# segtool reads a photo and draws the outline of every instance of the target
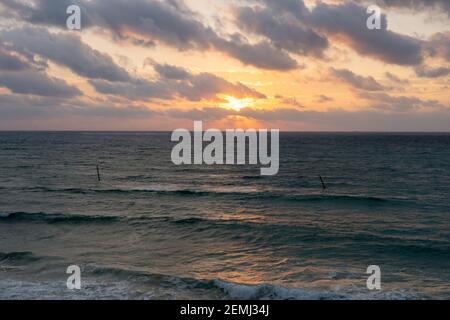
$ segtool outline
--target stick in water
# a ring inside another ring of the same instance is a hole
[[[96,168],[97,170],[97,174],[98,180],[100,183],[101,180],[99,167],[98,163]]]
[[[327,187],[324,182],[324,181],[321,176],[319,176],[320,180],[321,181],[323,190],[327,189]]]

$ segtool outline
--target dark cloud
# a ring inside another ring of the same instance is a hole
[[[154,67],[155,70],[162,78],[176,80],[183,80],[187,79],[191,77],[190,73],[183,68],[175,66],[164,64],[155,64]]]
[[[54,109],[48,106],[59,106],[60,100],[58,99],[52,99],[48,97],[33,96],[27,95],[4,94],[0,94],[0,120],[11,119],[23,118],[27,119],[49,114],[49,112]]]
[[[169,87],[165,83],[158,81],[153,82],[151,81],[141,79],[128,82],[113,82],[105,80],[95,79],[93,80],[89,80],[89,83],[100,93],[113,95],[125,97],[131,100],[134,99],[169,99],[173,98],[174,92],[171,92]]]
[[[172,108],[168,109],[165,114],[173,118],[195,120],[200,120],[198,119],[207,120],[219,120],[231,115],[236,115],[236,111],[230,109],[226,109],[218,107],[207,107],[202,109],[198,109],[198,108],[186,110],[187,109]]]
[[[342,131],[356,131],[365,132],[369,131],[384,132],[410,132],[425,131],[446,132],[450,131],[450,112],[447,110],[441,110],[434,112],[424,112],[414,111],[409,113],[399,112],[387,112],[380,110],[347,111],[342,109],[330,109],[323,112],[315,111],[284,109],[266,110],[260,110],[250,109],[246,111],[246,116],[257,120],[274,122],[281,121],[291,123],[290,127],[296,130],[303,130],[306,128],[313,128],[313,130]]]
[[[84,12],[83,28],[96,27],[101,27],[110,31],[115,39],[124,40],[129,39],[135,44],[152,45],[156,42],[171,46],[181,50],[202,50],[215,49],[225,53],[239,60],[245,64],[272,70],[287,70],[297,68],[297,63],[287,53],[266,42],[252,44],[240,37],[231,36],[227,37],[220,36],[211,28],[203,24],[195,13],[189,11],[182,1],[174,1],[138,0],[133,1],[117,0],[96,0],[92,1],[81,0],[69,3],[80,5]],[[19,19],[34,23],[54,26],[65,29],[65,21],[67,17],[65,10],[69,4],[67,0],[56,2],[52,0],[35,0],[29,4],[13,0],[8,0],[3,5],[7,8],[6,13]]]
[[[450,1],[446,0],[377,0],[377,3],[383,6],[391,7],[404,8],[415,11],[420,11],[424,9],[430,9],[441,10],[445,12],[450,15]]]
[[[291,124],[291,128],[303,129],[308,128],[315,128],[315,130],[354,131],[450,131],[450,109],[439,109],[434,112],[425,112],[413,111],[408,113],[383,110],[346,111],[342,109],[330,109],[325,112],[284,108],[269,110],[246,108],[240,111],[229,110],[216,107],[188,110],[171,108],[163,112],[156,112],[145,107],[131,106],[120,108],[107,103],[88,104],[77,101],[71,101],[63,104],[60,99],[33,96],[0,94],[0,126],[8,127],[9,121],[16,119],[38,119],[45,118],[79,116],[89,119],[96,117],[104,118],[133,119],[148,118],[157,115],[164,115],[179,119],[196,120],[200,119],[211,120],[219,120],[231,116],[244,116],[255,120],[275,122],[282,121]],[[92,130],[99,127],[83,127]]]
[[[350,2],[334,5],[319,2],[316,6],[312,8],[311,13],[306,16],[309,23],[316,28],[332,36],[339,36],[348,45],[361,55],[366,55],[390,64],[407,65],[419,65],[422,61],[422,42],[414,38],[407,36],[398,34],[388,30],[386,16],[382,16],[382,30],[369,30],[366,25],[367,17],[366,8]]]
[[[432,59],[440,62],[444,61],[446,62],[450,62],[450,32],[440,32],[432,35],[424,47],[424,51],[428,59],[426,60]],[[450,66],[429,67],[425,63],[421,65],[416,67],[415,70],[417,76],[425,78],[432,78],[445,77],[450,75]]]
[[[260,121],[280,121],[296,123],[302,123],[319,127],[325,125],[336,130],[387,131],[410,131],[419,130],[444,131],[450,129],[450,123],[446,123],[450,118],[450,112],[444,109],[434,113],[426,113],[414,111],[410,113],[405,113],[400,110],[374,110],[348,111],[341,109],[331,109],[323,112],[317,111],[301,110],[289,108],[280,108],[269,110],[265,109],[245,108],[240,111],[228,110],[224,111],[219,108],[206,108],[204,109],[197,109],[193,112],[178,110],[171,110],[171,115],[192,120],[198,119],[219,120],[225,117],[238,115],[253,119]]]
[[[286,50],[293,53],[304,55],[322,56],[324,50],[328,48],[328,40],[324,37],[320,35],[310,28],[303,25],[300,21],[293,16],[291,11],[282,11],[280,6],[283,2],[276,5],[277,1],[272,1],[266,8],[258,7],[239,7],[235,9],[235,17],[237,21],[237,25],[244,31],[263,36],[269,39],[275,47]],[[285,0],[284,3],[293,5],[293,2],[288,3]]]
[[[0,70],[5,71],[14,71],[23,70],[29,67],[29,64],[25,61],[20,58],[16,55],[11,54],[13,53],[8,52],[1,48],[1,43],[0,46]]]
[[[397,76],[396,75],[389,72],[386,72],[385,75],[386,78],[390,81],[397,84],[402,85],[406,85],[410,83],[411,82],[407,79],[403,79]]]
[[[137,45],[154,47],[158,42],[181,50],[218,50],[248,65],[271,70],[291,70],[298,67],[298,63],[288,53],[320,57],[329,46],[326,36],[339,38],[361,55],[367,56],[392,64],[417,66],[423,62],[422,47],[426,47],[428,52],[449,59],[448,34],[437,35],[429,44],[423,41],[387,30],[386,15],[382,17],[382,30],[369,30],[366,26],[367,15],[365,6],[357,4],[353,1],[344,1],[333,4],[318,2],[310,9],[306,7],[303,0],[258,0],[251,2],[252,6],[237,6],[234,12],[240,32],[256,34],[264,39],[258,43],[250,42],[242,34],[228,35],[218,32],[203,22],[201,17],[192,11],[180,0],[163,1],[151,0],[137,0],[133,1],[119,0],[59,0],[32,0],[28,2],[16,0],[5,0],[0,4],[4,7],[3,15],[37,24],[49,25],[64,28],[67,15],[65,11],[68,5],[77,4],[83,9],[82,20],[83,28],[98,27],[109,31],[116,41],[129,41]],[[379,5],[391,7],[407,7],[417,11],[426,8],[438,8],[450,12],[450,2],[446,0],[378,0]],[[100,78],[112,81],[111,76]]]
[[[398,112],[406,112],[416,110],[423,108],[437,108],[444,109],[445,107],[435,100],[423,100],[419,98],[415,97],[401,96],[393,96],[383,93],[375,93],[363,92],[365,93],[360,93],[360,97],[367,100],[369,103],[371,108],[380,110]]]
[[[181,95],[193,101],[200,100],[203,98],[213,98],[218,94],[226,94],[234,96],[236,98],[245,98],[250,97],[258,99],[265,99],[266,96],[240,83],[232,83],[224,79],[209,73],[200,73],[200,74],[192,76],[189,83],[179,88],[179,91]]]
[[[239,60],[246,65],[251,65],[263,69],[285,71],[291,70],[297,68],[298,66],[297,62],[284,51],[276,48],[267,41],[263,41],[256,44],[249,44],[241,39],[240,37],[234,37],[232,41],[231,40],[217,39],[215,42],[215,46],[220,50],[225,52]]]
[[[308,112],[292,108],[279,108],[270,110],[264,109],[248,108],[240,110],[239,115],[258,120],[267,121],[299,121],[303,120]]]
[[[261,117],[270,121],[280,120],[285,121],[295,122],[299,128],[312,127],[320,130],[347,131],[366,131],[387,132],[435,131],[446,132],[450,130],[450,112],[445,110],[437,112],[386,113],[374,110],[353,111],[347,111],[339,109],[332,109],[325,112],[309,111],[260,111],[253,116],[256,118]]]
[[[281,108],[269,110],[265,109],[245,108],[240,111],[230,110],[224,110],[220,108],[206,108],[189,111],[178,109],[170,109],[167,114],[171,117],[192,120],[204,119],[209,120],[219,120],[231,116],[244,116],[258,121],[281,122],[291,123],[291,128],[303,129],[306,128],[315,128],[316,130],[351,131],[390,131],[395,132],[418,131],[430,131],[445,132],[450,131],[450,111],[447,109],[443,109],[433,112],[427,112],[413,111],[408,113],[389,110],[374,110],[348,111],[339,108],[327,110],[323,112],[319,111],[301,110],[289,108]]]
[[[106,105],[100,105],[92,106],[86,105],[81,108],[71,108],[69,114],[72,114],[80,116],[93,117],[112,118],[125,119],[123,118],[134,119],[147,118],[152,117],[160,113],[143,106],[129,106],[121,107]]]
[[[286,97],[279,95],[278,95],[274,97],[279,100],[282,104],[287,105],[290,107],[300,108],[304,108],[304,106],[294,97]]]
[[[331,97],[329,97],[325,95],[320,95],[317,97],[317,101],[320,103],[324,103],[333,101],[335,100]]]
[[[450,62],[450,31],[447,32],[437,33],[432,36],[429,40],[425,47],[426,52],[432,57],[437,57]]]
[[[2,0],[0,6],[4,7],[4,16],[13,17],[20,20],[24,20],[34,24],[40,24],[53,25],[62,27],[66,27],[66,21],[68,16],[66,13],[67,8],[71,5],[78,5],[82,8],[83,1],[73,0],[59,0],[55,1],[43,0],[35,0],[31,2],[15,0]],[[83,11],[83,24],[87,23],[87,15]]]
[[[175,2],[158,1],[148,0],[127,1],[123,0],[95,0],[97,1],[85,2],[83,5],[89,13],[89,20],[110,30],[119,35],[125,35],[130,34],[143,39],[149,37],[153,40],[170,45],[182,50],[193,49],[206,49],[210,48],[212,40],[217,36],[211,28],[205,26],[194,18],[190,12],[180,11],[180,6]]]
[[[448,67],[429,68],[422,66],[421,67],[417,67],[415,70],[417,76],[425,78],[432,78],[445,77],[450,75],[450,68]]]
[[[218,99],[219,94],[230,95],[239,98],[245,98],[250,97],[263,100],[266,96],[240,83],[232,83],[224,79],[209,73],[192,74],[185,69],[165,64],[166,65],[155,64],[154,68],[161,77],[153,81],[141,79],[127,82],[113,82],[102,80],[91,80],[90,82],[98,92],[115,95],[124,96],[131,99],[135,98],[144,99],[166,99],[181,98],[193,101],[199,101],[205,99]]]
[[[130,106],[124,105],[118,106],[107,101],[102,101],[86,102],[75,99],[68,100],[51,97],[46,97],[23,95],[0,94],[0,119],[29,119],[38,118],[61,117],[81,116],[89,118],[93,117],[112,118],[126,118],[130,119],[135,118],[151,117],[160,113],[143,106]]]
[[[0,78],[0,86],[6,87],[14,93],[25,94],[31,94],[43,96],[60,97],[71,97],[83,94],[80,90],[67,84],[64,80],[51,77],[44,72],[32,70],[27,70],[18,72],[4,71]]]
[[[330,68],[330,72],[332,76],[343,81],[348,84],[355,88],[368,91],[380,91],[385,88],[379,83],[371,76],[367,77],[362,77],[364,76],[357,75],[351,71],[346,69],[338,69]]]
[[[129,81],[131,78],[127,71],[115,64],[111,57],[96,50],[83,43],[79,37],[73,34],[59,33],[50,33],[47,29],[41,28],[25,27],[25,28],[5,30],[0,32],[3,41],[7,43],[16,51],[26,55],[33,56],[37,55],[50,60],[60,65],[67,67],[76,73],[82,76],[93,79],[103,79],[111,81]]]
[[[86,0],[70,1],[34,0],[28,3],[16,0],[4,0],[5,15],[37,24],[43,24],[64,28],[67,15],[64,9],[70,4],[79,4],[83,10],[83,28],[98,27],[109,31],[116,41],[129,41],[137,45],[153,46],[157,43],[163,44],[182,50],[218,50],[248,65],[271,70],[291,70],[299,67],[297,62],[288,53],[321,57],[329,45],[327,36],[339,39],[360,54],[392,64],[417,66],[423,62],[422,49],[426,42],[387,30],[386,16],[382,15],[382,30],[369,30],[366,26],[367,15],[366,6],[359,5],[352,1],[339,2],[335,5],[319,2],[309,10],[302,0],[259,0],[252,2],[253,6],[237,6],[234,10],[239,32],[255,34],[263,38],[258,42],[250,42],[241,33],[232,35],[220,33],[204,23],[199,15],[193,12],[180,0],[175,1],[139,0],[132,1],[120,0]],[[449,7],[448,1],[440,0],[423,1],[415,0],[396,1],[386,0],[384,5],[402,7],[410,6],[418,10],[424,6],[445,9]],[[442,38],[437,38],[428,45],[430,51],[436,48],[438,54],[448,57],[448,46],[441,47]]]
[[[309,10],[301,0],[289,0],[277,1],[261,0],[256,2],[263,5],[247,7],[238,7],[234,10],[238,26],[244,31],[254,33],[269,39],[274,46],[294,53],[307,55],[322,56],[324,51],[330,45],[324,35],[330,36],[343,42],[355,50],[359,54],[377,59],[390,64],[407,65],[419,65],[422,61],[422,41],[387,30],[387,23],[386,16],[382,14],[382,30],[369,30],[366,25],[368,15],[366,11],[367,7],[359,5],[352,1],[341,2],[335,5],[319,2]]]
[[[304,1],[300,0],[279,0],[275,1],[271,0],[257,0],[261,3],[263,3],[272,10],[275,14],[283,14],[288,13],[297,18],[300,19],[309,12],[308,8],[305,6]]]

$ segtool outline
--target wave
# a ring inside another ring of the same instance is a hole
[[[326,292],[319,292],[311,291],[299,288],[291,288],[270,284],[262,284],[254,285],[233,283],[220,280],[212,280],[214,285],[225,293],[232,299],[245,300],[329,300],[350,299],[347,295],[343,294]]]
[[[262,179],[263,176],[258,175],[252,176],[250,176],[246,175],[248,176],[243,176],[242,179],[247,180],[257,180]]]
[[[52,223],[83,223],[87,222],[92,223],[105,223],[117,221],[121,219],[120,217],[110,216],[99,216],[79,215],[57,214],[40,212],[38,213],[14,212],[9,213],[0,213],[0,222],[13,222],[30,221],[34,221]]]
[[[415,293],[402,290],[398,290],[374,292],[367,292],[367,289],[347,288],[343,288],[339,290],[327,291],[285,287],[280,285],[270,284],[261,284],[255,285],[239,284],[217,280],[213,280],[214,285],[224,291],[230,298],[240,300],[373,300],[414,300],[421,297]]]
[[[138,187],[128,187],[98,188],[59,188],[37,187],[26,189],[32,191],[55,192],[61,192],[79,194],[130,194],[147,193],[165,195],[192,196],[203,197],[238,197],[242,199],[273,200],[300,202],[326,203],[341,204],[368,205],[398,205],[413,204],[414,199],[397,197],[384,197],[361,195],[344,194],[322,193],[302,194],[298,193],[292,193],[292,189],[270,191],[264,190],[256,190],[253,188],[231,187],[227,188],[214,188],[216,187],[197,189],[186,188],[175,186],[140,186]]]
[[[27,251],[23,252],[11,252],[3,253],[5,252],[0,252],[0,264],[6,263],[9,262],[32,262],[40,259],[40,257],[35,256],[32,252],[28,252]]]
[[[11,212],[9,213],[0,213],[0,222],[34,222],[57,223],[72,223],[76,224],[89,223],[112,223],[119,222],[142,223],[152,221],[156,221],[165,222],[182,225],[187,224],[218,223],[222,222],[233,223],[231,222],[239,223],[239,221],[227,220],[214,220],[197,217],[181,218],[177,218],[166,216],[145,216],[141,215],[133,216],[107,216],[93,215],[71,214],[36,212],[37,213],[29,212]]]
[[[399,300],[416,299],[418,296],[414,293],[402,291],[386,291],[374,293],[373,292],[367,293],[366,288],[359,289],[352,287],[329,291],[289,287],[276,284],[249,284],[229,282],[221,279],[200,279],[189,277],[174,276],[138,270],[132,270],[119,267],[115,267],[92,265],[88,265],[83,272],[93,273],[96,277],[101,276],[112,276],[119,280],[136,281],[141,284],[148,282],[159,287],[172,288],[176,291],[205,291],[210,292],[210,297],[220,297],[224,299],[253,300],[339,300],[362,299],[395,299]]]
[[[397,236],[367,233],[356,233],[334,234],[318,227],[311,227],[282,223],[257,223],[247,220],[225,219],[214,219],[195,217],[178,218],[166,216],[108,216],[68,214],[33,213],[16,212],[7,214],[0,214],[0,222],[11,223],[17,222],[22,223],[28,222],[33,223],[62,224],[101,224],[124,223],[133,226],[145,226],[162,223],[162,228],[166,228],[170,224],[179,228],[176,232],[195,233],[206,231],[222,237],[234,237],[239,234],[246,239],[247,243],[274,245],[281,243],[285,245],[301,243],[332,243],[343,246],[349,243],[353,243],[362,246],[370,246],[373,252],[401,256],[405,258],[411,257],[432,260],[447,260],[450,255],[450,243],[446,241],[437,241],[429,239],[412,239],[402,238]],[[2,256],[0,253],[0,262]]]
[[[144,193],[167,194],[192,195],[205,195],[212,193],[199,190],[183,189],[172,189],[168,188],[166,189],[162,188],[142,187],[118,188],[107,188],[103,189],[85,188],[58,188],[38,187],[26,189],[32,191],[55,192],[55,193],[60,192],[70,193],[77,194],[110,194],[122,194]]]

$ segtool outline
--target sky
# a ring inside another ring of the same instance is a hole
[[[372,0],[364,1],[336,0],[164,0],[1,0],[0,5],[0,130],[84,130],[161,131],[183,128],[192,129],[194,120],[204,120],[204,128],[264,128],[288,131],[450,131],[450,0]],[[67,29],[67,7],[75,4],[81,8],[81,30]],[[381,29],[370,30],[365,23],[371,14],[366,9],[375,4],[381,9]]]

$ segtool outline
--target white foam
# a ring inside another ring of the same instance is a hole
[[[12,214],[10,213],[4,213],[0,212],[0,218],[6,218],[10,216]]]
[[[74,300],[111,299],[121,299],[138,298],[145,299],[149,297],[138,297],[134,296],[130,293],[128,283],[122,281],[113,283],[103,283],[84,280],[82,290],[68,290],[65,285],[64,281],[50,281],[36,282],[13,280],[9,279],[0,281],[0,299],[5,300],[13,300],[17,299],[24,300],[52,300],[56,299],[69,300],[76,299]]]
[[[400,300],[417,299],[421,297],[411,292],[405,290],[387,291],[379,291],[375,292],[356,288],[355,287],[341,288],[336,287],[333,291],[317,291],[298,288],[289,288],[277,285],[265,284],[253,285],[239,284],[227,282],[219,280],[214,280],[214,284],[228,295],[231,299],[254,300],[373,300]]]

